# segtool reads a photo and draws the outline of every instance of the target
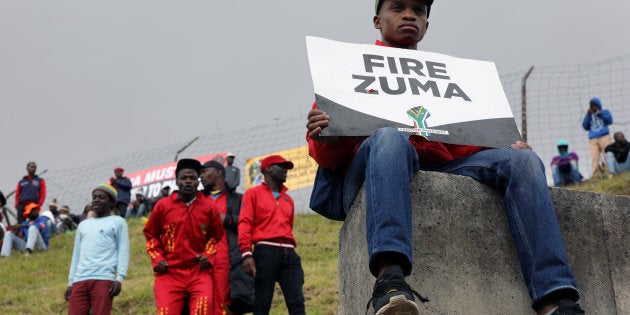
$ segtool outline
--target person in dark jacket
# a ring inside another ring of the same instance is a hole
[[[31,161],[26,164],[27,175],[22,178],[17,184],[15,196],[15,205],[18,222],[24,219],[23,214],[25,205],[35,202],[40,210],[46,198],[46,183],[44,179],[36,175],[37,167],[36,163]]]
[[[117,202],[117,206],[118,214],[125,219],[127,206],[130,202],[131,196],[132,183],[128,178],[123,176],[124,169],[120,167],[114,168],[115,177],[110,178],[110,184],[116,189],[118,193]]]
[[[607,160],[608,169],[611,174],[617,174],[628,171],[630,170],[630,157],[629,153],[630,149],[630,143],[626,140],[625,135],[621,132],[616,132],[614,135],[615,142],[607,146],[605,149]]]
[[[227,310],[232,314],[243,314],[251,311],[254,300],[254,280],[243,271],[243,261],[238,244],[238,233],[237,229],[242,199],[242,194],[238,193],[233,189],[228,189],[225,174],[225,167],[219,162],[213,160],[202,164],[201,181],[204,188],[203,193],[213,201],[221,217],[226,236],[218,243],[216,263],[213,270],[215,283],[215,314],[221,314],[222,311]]]

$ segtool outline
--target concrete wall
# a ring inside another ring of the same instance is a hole
[[[406,279],[411,287],[432,301],[420,305],[423,314],[534,314],[508,228],[501,196],[492,189],[467,177],[430,172],[420,172],[415,175],[412,185],[414,262],[412,275]],[[588,314],[630,314],[630,198],[626,197],[553,188],[552,195],[570,263],[583,296],[580,303]],[[368,269],[365,229],[364,191],[361,191],[340,233],[339,278],[339,314],[362,314],[370,297],[374,281]]]

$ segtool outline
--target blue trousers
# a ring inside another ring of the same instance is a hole
[[[575,300],[579,298],[576,282],[567,261],[565,250],[544,172],[544,165],[536,154],[530,150],[505,148],[484,150],[471,156],[436,165],[420,165],[417,153],[405,135],[393,128],[381,128],[361,144],[350,165],[344,180],[344,209],[348,211],[364,182],[366,191],[366,228],[370,271],[377,277],[381,253],[396,253],[404,259],[401,265],[406,276],[411,273],[412,259],[412,210],[410,190],[410,182],[414,173],[421,169],[467,176],[494,188],[503,195],[509,227],[514,241],[525,282],[534,305],[543,297],[560,290],[572,292]]]

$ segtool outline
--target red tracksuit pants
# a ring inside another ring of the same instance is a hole
[[[215,264],[213,267],[213,271],[215,290],[214,294],[215,298],[215,309],[214,314],[219,315],[228,314],[225,312],[226,306],[229,306],[231,301],[230,296],[230,281],[229,277],[230,267],[229,248],[227,238],[223,237],[219,242],[217,246],[217,253],[215,257]]]
[[[187,268],[169,268],[165,274],[155,274],[154,291],[158,315],[180,315],[185,301],[185,294],[189,293],[188,308],[191,314],[200,315],[209,314],[213,314],[214,310],[213,295],[212,269],[201,269],[197,266]]]

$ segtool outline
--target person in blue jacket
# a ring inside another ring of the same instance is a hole
[[[608,110],[602,109],[601,101],[597,98],[592,98],[590,101],[590,106],[583,120],[582,125],[584,129],[588,131],[589,143],[589,148],[592,166],[592,176],[594,177],[600,174],[599,164],[601,154],[605,154],[605,148],[612,143],[608,126],[612,124],[613,122],[612,114]],[[606,166],[604,164],[604,170],[606,170]]]
[[[29,203],[24,208],[24,216],[28,218],[22,224],[11,226],[9,231],[5,233],[3,240],[2,248],[0,252],[1,256],[7,257],[11,255],[12,248],[15,248],[21,252],[25,252],[26,256],[30,255],[36,247],[42,250],[47,250],[49,246],[49,241],[50,237],[47,224],[46,218],[39,216],[39,206],[35,203]]]

